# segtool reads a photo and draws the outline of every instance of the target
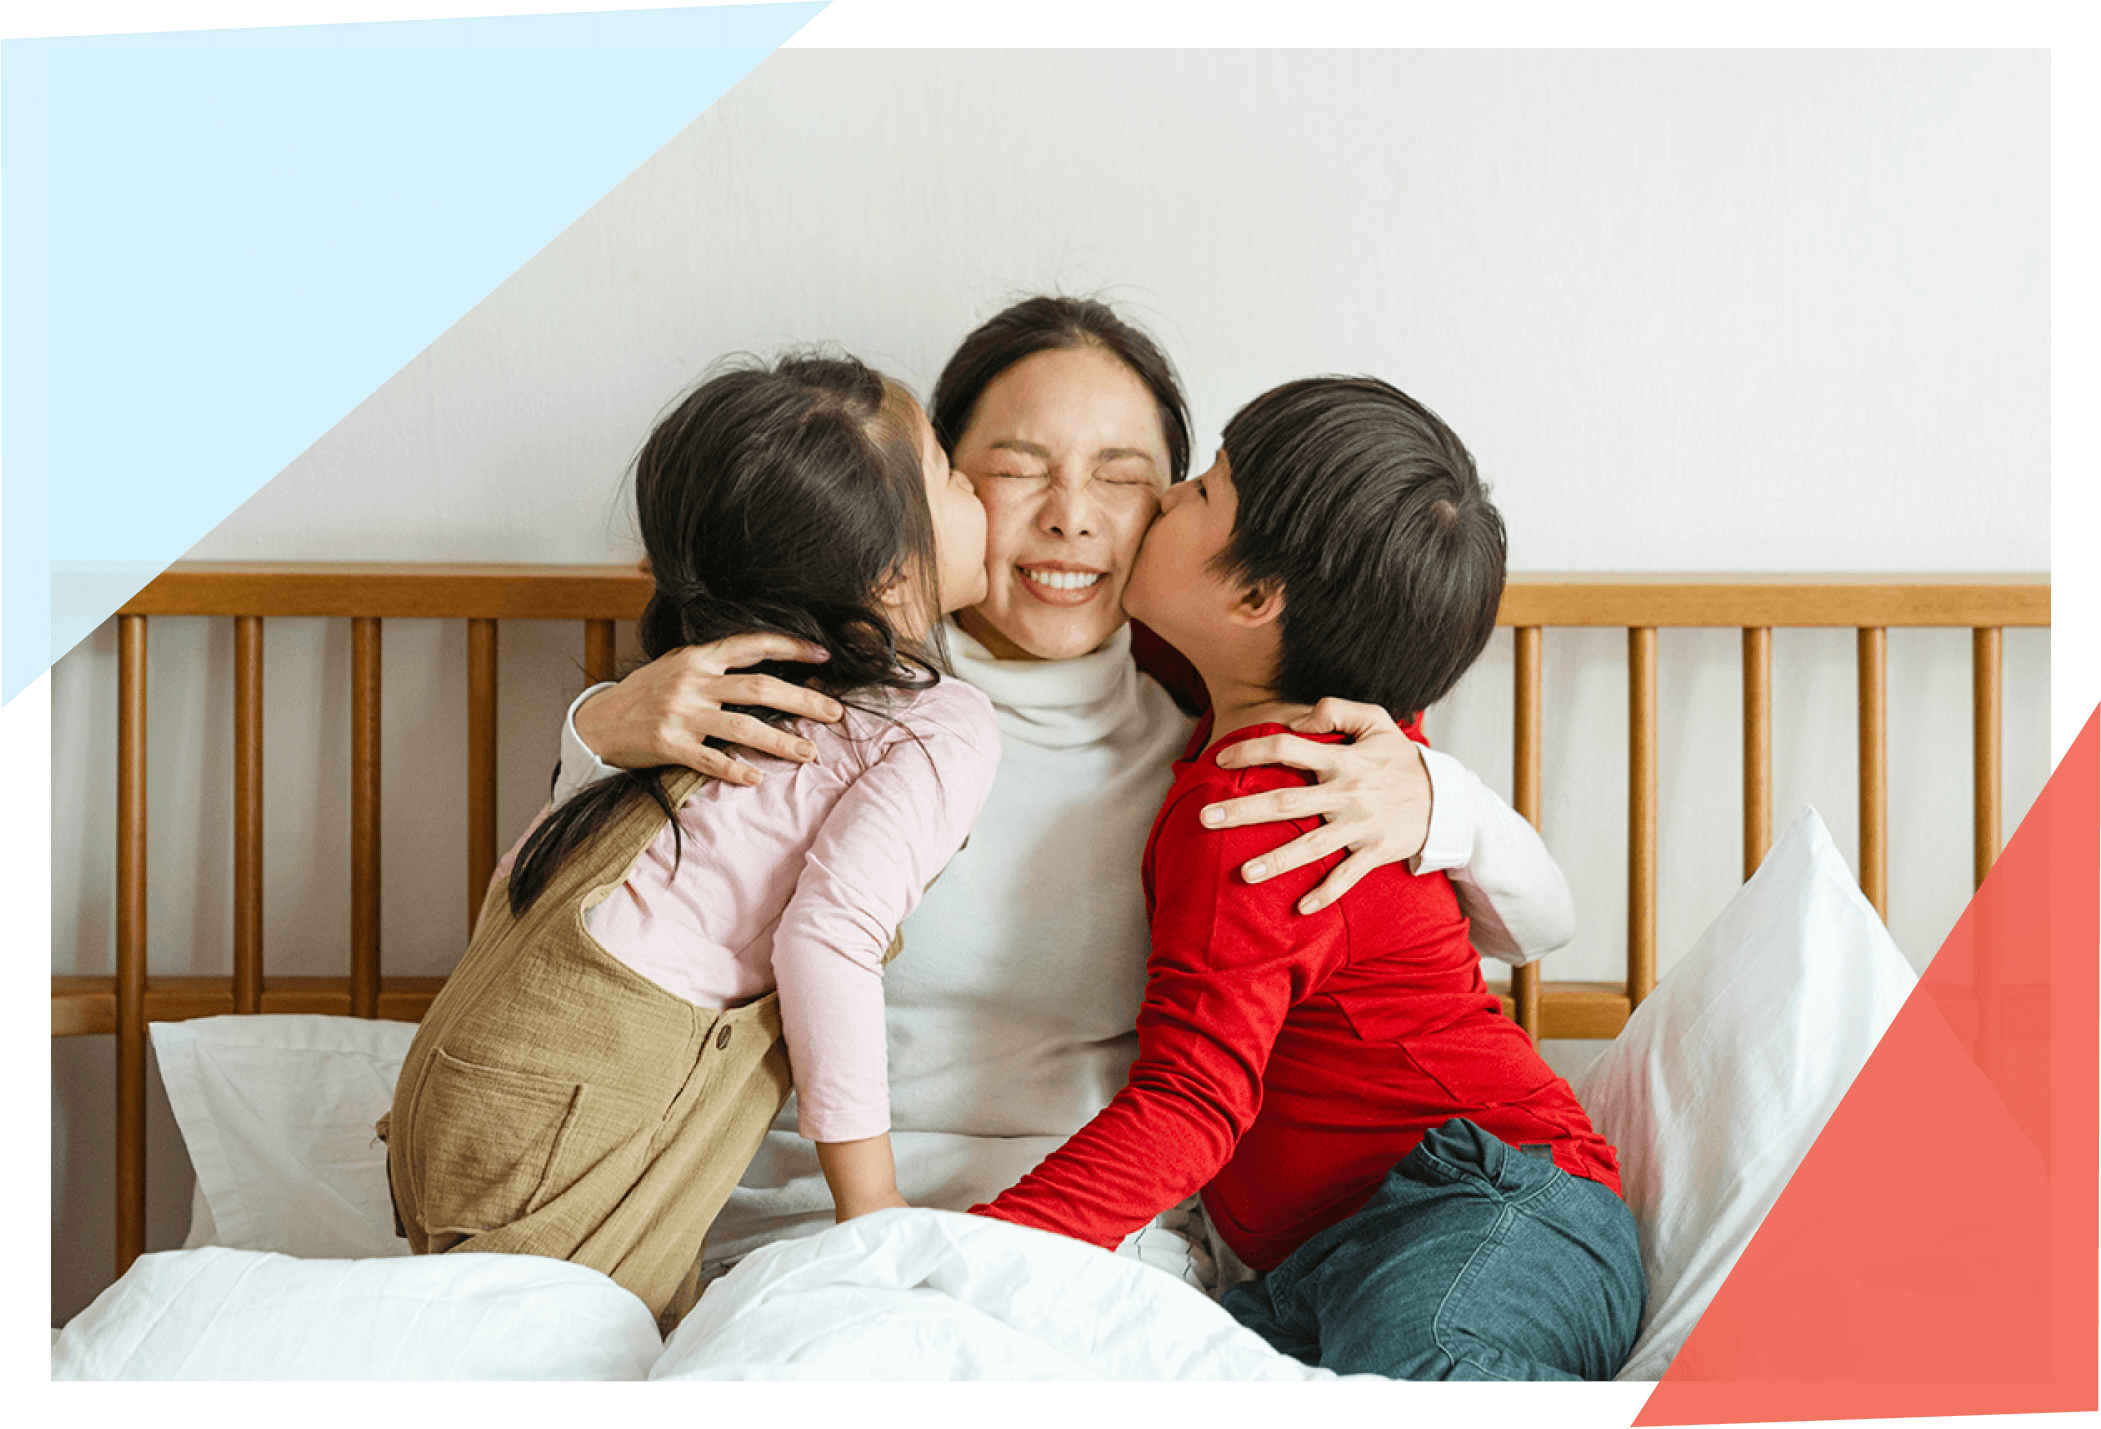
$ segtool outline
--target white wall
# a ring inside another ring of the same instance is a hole
[[[1009,299],[1043,288],[1102,292],[1159,334],[1188,382],[1202,454],[1235,406],[1276,381],[1317,371],[1374,371],[1428,401],[1469,441],[1509,523],[1513,570],[2040,571],[2048,568],[2048,62],[2041,53],[941,53],[789,51],[774,56],[311,448],[195,549],[198,558],[598,561],[632,555],[619,480],[657,412],[724,352],[830,338],[926,390],[958,337]],[[347,965],[347,630],[286,620],[267,632],[268,958],[278,972],[339,972]],[[230,941],[230,632],[204,621],[153,624],[150,919],[155,973],[225,971]],[[463,632],[394,622],[386,630],[385,947],[390,972],[444,972],[466,926]],[[1930,957],[1968,899],[1968,638],[1956,632],[1890,635],[1891,926],[1914,964]],[[1549,635],[1546,836],[1576,886],[1584,931],[1550,976],[1613,977],[1625,919],[1625,641],[1616,631]],[[1662,636],[1664,867],[1658,932],[1666,970],[1738,882],[1738,644],[1733,631]],[[56,667],[53,691],[53,971],[110,969],[115,639],[107,628]],[[1813,801],[1848,851],[1855,845],[1852,637],[1844,632],[1781,632],[1775,638],[1775,827]],[[54,1324],[108,1278],[107,1041],[54,1047]],[[579,684],[580,633],[512,625],[502,631],[503,826],[507,837],[543,798],[559,708]],[[2048,775],[2046,633],[2007,634],[2005,820],[2009,833]],[[1505,634],[1431,721],[1432,734],[1507,793],[1510,653]],[[183,1166],[156,1122],[154,1245],[180,1239]]]

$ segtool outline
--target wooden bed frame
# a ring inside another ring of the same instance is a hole
[[[147,1022],[236,1013],[318,1013],[419,1020],[443,979],[383,977],[380,944],[380,713],[382,620],[457,619],[468,622],[468,912],[477,909],[497,857],[497,621],[566,620],[583,624],[584,667],[594,681],[613,674],[615,622],[638,617],[651,585],[630,566],[183,564],[162,575],[118,611],[119,665],[116,976],[52,978],[52,1035],[117,1034],[116,1259],[120,1275],[144,1249]],[[1520,969],[1501,991],[1507,1009],[1536,1038],[1612,1038],[1655,984],[1658,851],[1657,629],[1722,626],[1743,632],[1743,869],[1754,871],[1771,843],[1771,630],[1776,627],[1852,627],[1858,634],[1860,885],[1877,910],[1887,915],[1885,631],[1892,626],[1972,629],[1974,874],[1980,884],[2000,849],[2000,630],[2050,624],[2048,576],[1818,576],[1530,575],[1511,578],[1498,619],[1515,632],[1514,807],[1537,824],[1541,807],[1542,634],[1547,627],[1625,628],[1629,643],[1629,845],[1626,977],[1623,982],[1541,982],[1536,967]],[[262,912],[262,620],[289,617],[345,617],[352,622],[351,964],[347,978],[264,978]],[[152,616],[223,616],[235,621],[234,953],[231,976],[148,978],[146,970],[146,635]]]

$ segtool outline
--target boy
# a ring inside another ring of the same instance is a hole
[[[1152,943],[1137,1062],[1113,1103],[1022,1181],[977,1212],[1110,1246],[1199,1187],[1220,1237],[1262,1277],[1227,1294],[1226,1308],[1282,1351],[1335,1370],[1414,1378],[1566,1379],[1611,1377],[1634,1342],[1646,1294],[1632,1218],[1621,1200],[1614,1152],[1484,985],[1449,880],[1392,866],[1367,875],[1350,897],[1308,916],[1293,908],[1342,855],[1251,886],[1237,868],[1317,822],[1205,831],[1197,810],[1219,799],[1311,782],[1286,768],[1220,769],[1215,756],[1226,745],[1275,730],[1324,692],[1376,704],[1409,721],[1453,686],[1490,637],[1503,586],[1504,532],[1463,445],[1428,409],[1376,379],[1317,378],[1277,387],[1234,415],[1212,469],[1169,490],[1127,585],[1125,605],[1195,664],[1213,699],[1154,825],[1144,860]]]

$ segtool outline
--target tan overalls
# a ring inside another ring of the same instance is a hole
[[[683,1001],[611,956],[584,930],[583,913],[617,888],[666,821],[653,802],[639,801],[559,870],[522,920],[511,917],[502,880],[491,889],[470,947],[424,1017],[403,1065],[391,1114],[380,1123],[398,1221],[414,1253],[473,1251],[541,1254],[598,1268],[638,1295],[667,1329],[692,1305],[705,1233],[754,1155],[792,1086],[776,992],[720,1013]],[[684,771],[666,782],[675,807],[702,781]]]

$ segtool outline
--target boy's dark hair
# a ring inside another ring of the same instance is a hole
[[[1192,440],[1187,404],[1172,365],[1152,338],[1099,300],[1040,294],[1009,306],[968,334],[946,364],[935,386],[930,416],[937,437],[952,454],[986,387],[1013,365],[1042,351],[1096,347],[1116,357],[1145,385],[1155,400],[1168,451],[1171,483],[1187,477]]]
[[[741,632],[776,632],[809,641],[829,652],[825,662],[766,661],[750,670],[814,688],[857,708],[867,691],[924,689],[946,667],[938,620],[934,531],[926,496],[915,401],[906,389],[849,356],[801,353],[773,364],[723,370],[695,387],[654,429],[636,461],[636,513],[655,588],[636,629],[646,659]],[[551,813],[522,848],[507,885],[511,911],[521,916],[563,863],[639,797],[675,816],[664,782],[675,768],[624,772],[584,790]],[[930,636],[922,649],[901,649],[874,596],[892,577],[921,572]],[[728,707],[777,725],[793,717],[758,705]]]
[[[1504,582],[1506,545],[1503,523],[1460,440],[1435,414],[1391,385],[1373,378],[1320,377],[1287,383],[1251,401],[1227,423],[1222,440],[1238,502],[1235,530],[1214,567],[1250,587],[1283,586],[1279,660],[1272,688],[1281,700],[1311,704],[1327,694],[1380,705],[1404,721],[1443,696],[1478,655],[1493,631]]]

